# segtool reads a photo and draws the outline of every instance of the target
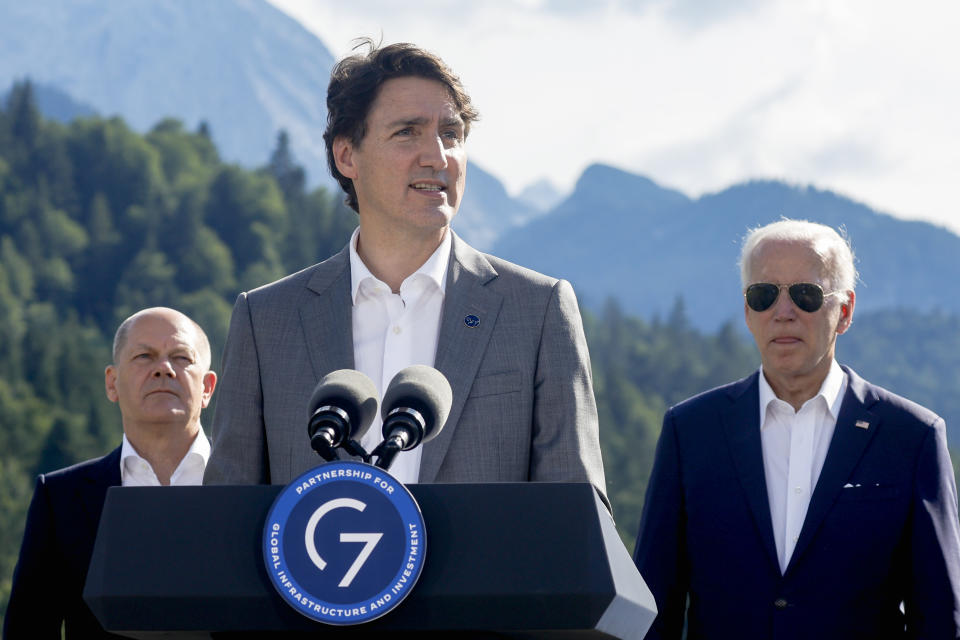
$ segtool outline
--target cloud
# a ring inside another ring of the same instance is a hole
[[[762,0],[605,0],[601,2],[584,2],[580,0],[546,0],[543,5],[543,10],[551,13],[575,17],[599,13],[627,13],[641,15],[651,12],[660,13],[673,22],[687,29],[700,29],[755,10],[770,2]]]

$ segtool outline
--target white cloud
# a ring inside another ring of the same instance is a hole
[[[568,189],[586,165],[599,160],[638,172],[694,195],[753,177],[776,177],[836,190],[895,215],[931,219],[960,231],[960,208],[953,204],[960,167],[960,87],[956,81],[960,45],[954,35],[960,26],[960,4],[950,0],[919,0],[908,5],[894,0],[790,0],[722,2],[715,0],[610,0],[590,5],[552,0],[493,0],[471,3],[428,1],[413,7],[384,0],[354,0],[338,3],[271,0],[317,33],[338,57],[348,53],[352,37],[382,34],[385,42],[411,41],[440,54],[462,78],[483,116],[469,141],[471,156],[494,173],[514,192],[543,176]]]

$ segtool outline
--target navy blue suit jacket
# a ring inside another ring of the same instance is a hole
[[[60,626],[65,623],[66,638],[120,638],[105,632],[83,600],[82,595],[102,509],[108,487],[121,485],[119,447],[106,456],[39,476],[29,509],[19,559],[14,573],[9,603],[4,622],[3,637],[10,640],[21,638],[60,638]]]
[[[655,597],[659,613],[647,638],[680,638],[688,599],[688,638],[810,639],[957,638],[960,627],[960,547],[956,486],[946,444],[944,421],[932,412],[865,381],[844,366],[849,382],[830,446],[790,563],[782,575],[777,561],[760,441],[758,373],[685,401],[666,412],[646,497],[634,561]]]

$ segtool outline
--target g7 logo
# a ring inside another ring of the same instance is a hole
[[[312,561],[322,572],[328,563],[318,554],[314,540],[315,531],[320,520],[329,512],[338,508],[352,508],[362,513],[367,506],[364,502],[350,498],[339,498],[328,501],[314,511],[307,523],[305,534],[305,542],[308,555]],[[348,588],[371,554],[373,550],[382,537],[384,533],[340,533],[340,542],[364,542],[364,546],[341,580],[338,586],[342,588]]]

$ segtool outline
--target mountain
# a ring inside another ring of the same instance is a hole
[[[624,309],[633,312],[636,306],[631,291],[650,291],[652,287],[669,288],[670,278],[662,287],[657,282],[664,280],[661,272],[639,268],[644,256],[650,255],[668,232],[673,219],[660,213],[683,208],[691,202],[685,195],[658,186],[649,179],[596,163],[585,170],[571,195],[547,214],[512,232],[497,242],[492,252],[497,255],[551,275],[568,279],[574,284],[582,302],[597,309],[609,296],[619,299]],[[655,311],[667,310],[674,299],[671,294]],[[646,316],[652,310],[649,306],[641,305]]]
[[[546,178],[542,178],[527,186],[517,195],[516,199],[530,206],[538,211],[545,212],[549,211],[563,200],[563,194],[557,189],[555,185]]]
[[[193,129],[204,120],[224,158],[250,166],[265,164],[280,128],[288,130],[294,151],[315,183],[327,175],[322,137],[326,119],[325,94],[333,57],[323,43],[297,22],[262,0],[139,0],[135,2],[101,2],[94,0],[47,0],[38,3],[0,0],[0,87],[7,87],[15,80],[29,77],[39,85],[53,86],[106,115],[119,114],[136,129],[144,132],[165,117],[177,117]]]
[[[743,313],[737,262],[742,237],[748,229],[785,217],[807,219],[846,229],[852,242],[861,278],[857,301],[858,311],[898,308],[926,311],[960,312],[960,298],[944,294],[954,290],[960,275],[960,236],[928,223],[899,220],[829,191],[772,181],[751,181],[694,200],[642,177],[604,165],[593,165],[583,173],[572,195],[545,216],[511,232],[494,246],[493,253],[543,272],[572,281],[584,305],[597,308],[609,297],[617,298],[627,312],[666,318],[681,296],[690,321],[700,328],[712,329],[731,319],[739,324]]]
[[[456,232],[477,249],[487,251],[506,230],[522,225],[541,214],[533,208],[509,196],[502,183],[475,163],[468,165],[465,194],[460,209],[452,224]]]

